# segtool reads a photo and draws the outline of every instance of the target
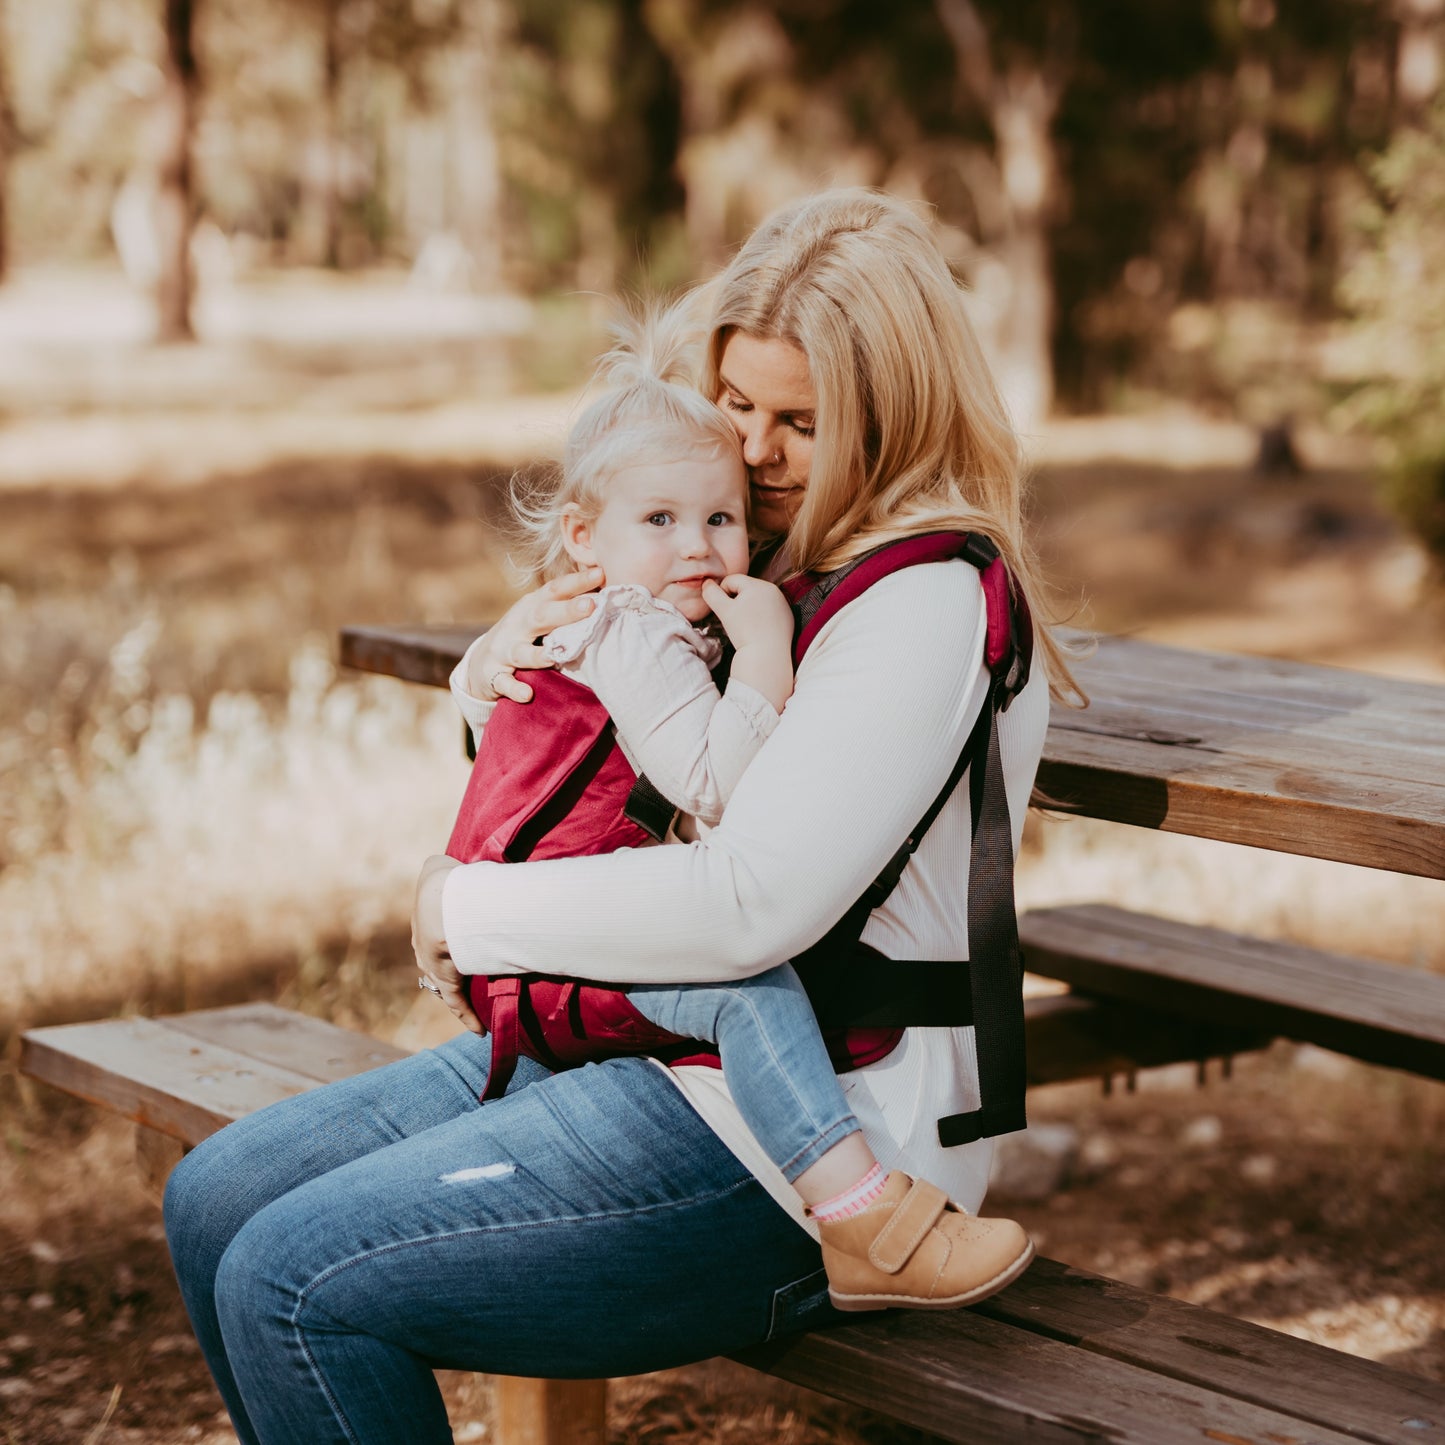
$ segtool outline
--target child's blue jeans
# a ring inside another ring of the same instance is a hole
[[[729,1090],[752,1134],[791,1184],[840,1140],[861,1128],[847,1104],[820,1033],[811,1004],[793,967],[786,963],[758,975],[727,984],[630,986],[626,996],[646,1019],[682,1037],[713,1043],[718,1048]]]

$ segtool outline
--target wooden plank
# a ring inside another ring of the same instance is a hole
[[[489,621],[472,625],[384,627],[347,626],[340,632],[340,662],[346,666],[434,686],[445,687],[451,672],[471,641],[490,626]]]
[[[1209,1441],[1251,1445],[1341,1445],[1351,1437],[1335,1429],[1183,1381],[969,1310],[942,1312],[891,1311],[864,1321],[776,1342],[734,1355],[740,1362],[829,1395],[873,1409],[958,1445],[1104,1445],[1199,1445]]]
[[[1274,1035],[1230,1021],[1214,1022],[1185,1015],[1167,1013],[1115,1000],[1063,994],[1025,999],[1027,1081],[1030,1087],[1117,1074],[1130,1074],[1141,1069],[1219,1058],[1266,1048]]]
[[[1231,1023],[1326,1047],[1371,1062],[1445,1080],[1445,977],[1422,970],[1355,958],[1134,913],[1105,904],[1032,911],[1019,919],[1027,969],[1068,983],[1073,989],[1220,1024]]]
[[[494,1397],[496,1436],[501,1445],[606,1445],[606,1380],[558,1380],[500,1376],[496,1378]]]
[[[975,1308],[984,1315],[1179,1380],[1190,1382],[1382,1445],[1445,1443],[1445,1386],[1177,1300],[1151,1295],[1121,1283],[1041,1258],[1010,1288]]]
[[[135,1018],[33,1029],[22,1035],[21,1071],[192,1146],[228,1122],[278,1100],[315,1086],[315,1079],[194,1038],[149,1019]]]
[[[1445,687],[1378,678],[1316,665],[1199,652],[1122,638],[1103,638],[1077,671],[1095,702],[1086,712],[1056,707],[1046,744],[1039,786],[1065,810],[1114,821],[1430,877],[1445,878]],[[479,626],[430,628],[345,628],[341,658],[347,664],[441,686]]]
[[[294,1072],[321,1083],[333,1082],[409,1056],[407,1050],[357,1032],[265,1002],[160,1017],[154,1022],[195,1038]]]

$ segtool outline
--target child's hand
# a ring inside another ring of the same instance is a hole
[[[791,610],[782,592],[770,582],[744,574],[733,574],[723,579],[721,584],[710,581],[703,584],[702,595],[737,650],[753,644],[763,643],[791,650],[794,623]]]
[[[794,623],[790,606],[781,591],[771,583],[743,574],[732,574],[719,583],[705,582],[701,593],[736,649],[730,675],[760,691],[779,712],[794,687],[791,657]]]

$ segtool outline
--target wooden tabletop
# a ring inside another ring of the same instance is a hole
[[[1434,878],[1445,878],[1445,686],[1388,679],[1323,666],[1196,651],[1117,637],[1104,637],[1076,669],[1093,702],[1086,711],[1055,706],[1038,782],[1065,812]],[[353,667],[441,687],[479,626],[346,628],[341,633],[341,661]]]

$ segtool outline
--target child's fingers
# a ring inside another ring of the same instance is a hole
[[[718,612],[720,607],[724,609],[734,600],[732,594],[725,590],[725,583],[732,579],[724,579],[724,586],[711,579],[703,581],[701,593],[703,599],[714,612]]]

